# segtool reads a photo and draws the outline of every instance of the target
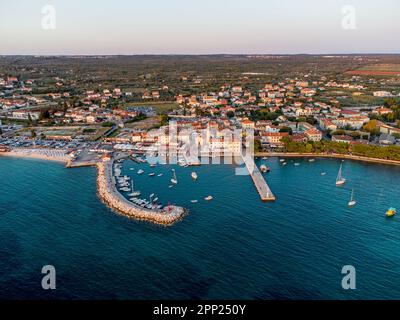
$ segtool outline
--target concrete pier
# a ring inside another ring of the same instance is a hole
[[[119,193],[115,185],[115,179],[112,172],[113,165],[113,161],[101,161],[97,163],[98,173],[97,183],[98,187],[98,192],[101,199],[112,209],[119,213],[135,219],[142,220],[162,225],[171,225],[181,219],[187,212],[184,208],[175,206],[170,206],[170,208],[165,208],[161,210],[152,210],[140,207],[129,201]]]
[[[270,188],[264,178],[260,171],[256,165],[252,156],[245,153],[243,153],[242,156],[244,162],[249,173],[252,178],[258,192],[260,196],[262,201],[275,201],[276,199]]]

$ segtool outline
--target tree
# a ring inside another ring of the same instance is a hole
[[[288,132],[290,136],[291,135],[293,134],[293,131],[291,127],[290,127],[285,126],[281,128],[280,131],[281,132]]]

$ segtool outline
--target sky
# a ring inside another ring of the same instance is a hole
[[[394,0],[195,0],[8,0],[0,0],[0,55],[21,54],[39,55],[166,54],[297,54],[400,53],[400,42],[397,38],[400,33],[400,0]]]

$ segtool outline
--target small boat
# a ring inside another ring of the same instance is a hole
[[[155,173],[151,173],[150,172],[149,177],[154,177],[155,175]]]
[[[323,172],[322,171],[321,176],[325,176],[326,174],[326,172]]]
[[[263,157],[262,160],[268,160],[268,157]]]
[[[191,200],[191,203],[198,203],[198,200]]]
[[[173,188],[174,186],[175,185],[170,185],[169,188]]]
[[[348,204],[349,207],[354,207],[357,203],[354,199],[354,190],[352,190],[351,198]]]
[[[173,169],[172,168],[173,174],[173,178],[171,179],[171,183],[174,185],[178,184],[178,183],[175,170]]]
[[[265,165],[261,165],[260,167],[260,171],[263,173],[265,173],[270,172],[270,168],[269,167]]]
[[[336,181],[336,186],[343,186],[345,184],[346,180],[342,175],[342,170],[343,164],[341,164],[338,175]]]
[[[280,162],[283,163],[285,162],[285,159],[280,159]]]
[[[295,166],[300,166],[300,163],[294,163]]]
[[[137,174],[142,175],[144,172],[141,168],[137,173]]]
[[[205,198],[206,201],[210,201],[214,199],[213,198],[212,196],[209,196]]]
[[[393,217],[397,214],[397,210],[395,208],[391,208],[386,212],[386,216],[389,217]]]
[[[283,164],[281,165],[286,166],[287,164],[287,162],[283,162]]]
[[[154,200],[153,198],[153,203],[156,203],[159,199],[157,196]]]
[[[309,159],[309,162],[315,162],[315,159]]]
[[[161,174],[158,174],[157,177],[162,177],[163,176],[162,172]]]
[[[194,179],[192,180],[197,180],[198,178],[198,176],[196,172],[192,172],[191,175],[191,177]]]
[[[150,167],[156,167],[156,164],[150,164]]]

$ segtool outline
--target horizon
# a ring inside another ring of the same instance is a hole
[[[0,55],[66,56],[75,55],[85,56],[112,55],[318,55],[383,54],[400,54],[400,46],[392,37],[400,31],[394,12],[400,12],[400,4],[394,0],[382,0],[379,6],[372,0],[342,0],[321,2],[316,0],[310,0],[304,3],[287,0],[251,0],[246,3],[235,0],[229,2],[224,0],[216,1],[207,0],[200,3],[188,3],[182,0],[172,0],[167,3],[159,0],[152,0],[145,3],[120,1],[116,3],[105,0],[79,2],[75,0],[64,3],[55,0],[17,1],[0,4],[0,28],[3,32]]]

